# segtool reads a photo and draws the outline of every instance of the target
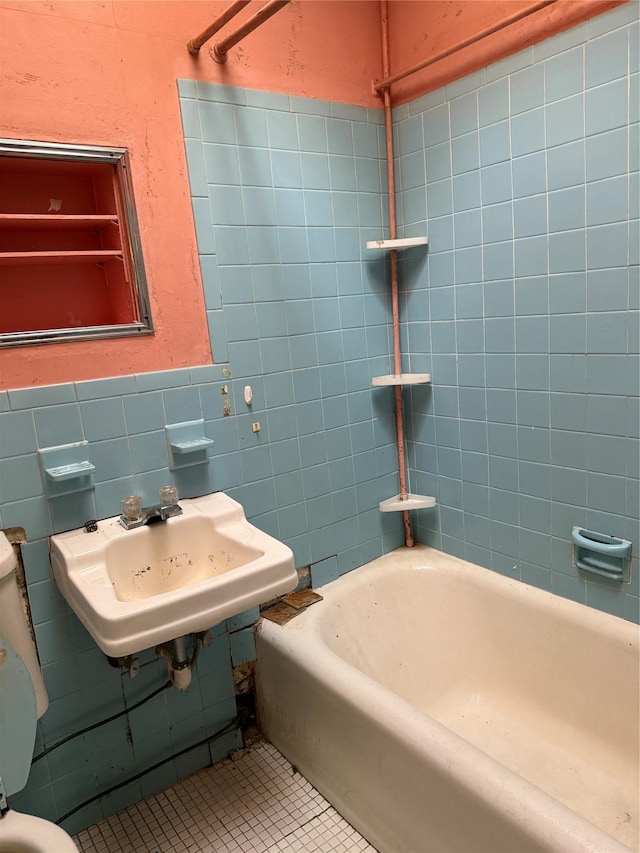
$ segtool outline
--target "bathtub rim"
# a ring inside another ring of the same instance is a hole
[[[586,611],[596,628],[605,634],[625,640],[624,634],[628,631],[632,642],[640,647],[640,624],[530,584],[426,545],[417,543],[413,547],[402,546],[342,575],[336,579],[315,589],[325,601],[332,602],[340,595],[342,590],[346,591],[363,583],[365,574],[386,572],[398,562],[404,567],[418,570],[453,571],[464,573],[473,572],[481,583],[496,586],[510,592],[518,599],[531,598],[539,605],[545,604],[562,613],[569,621],[581,623]],[[293,622],[315,619],[313,606],[299,615]],[[425,566],[420,564],[429,559],[430,564]]]

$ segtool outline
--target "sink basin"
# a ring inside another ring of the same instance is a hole
[[[83,528],[52,536],[50,542],[53,574],[60,591],[101,649],[109,656],[122,657],[190,633],[203,631],[242,611],[295,588],[298,581],[290,548],[248,523],[241,505],[221,491],[207,496],[179,501],[184,513],[157,524],[125,530],[116,517],[100,521],[96,532],[87,533]]]

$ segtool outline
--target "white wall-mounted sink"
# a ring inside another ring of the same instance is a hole
[[[248,523],[241,505],[223,493],[219,492],[207,496],[179,501],[184,513],[161,523],[125,530],[116,517],[100,521],[96,532],[87,533],[83,528],[52,536],[50,542],[53,574],[60,591],[101,649],[109,656],[122,657],[191,633],[207,630],[227,618],[295,588],[298,581],[290,548]]]

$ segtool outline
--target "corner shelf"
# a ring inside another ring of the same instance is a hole
[[[402,498],[400,494],[379,503],[379,510],[382,512],[405,511],[426,508],[433,508],[436,504],[436,498],[429,496],[424,496],[407,493],[406,497]]]
[[[403,248],[407,248],[424,245],[428,245],[428,237],[418,237],[394,239],[387,239],[367,241],[366,245],[366,249],[394,250]]]
[[[419,374],[393,374],[373,377],[371,381],[372,385],[378,387],[403,385],[426,384],[431,382],[431,374]]]
[[[408,493],[394,496],[379,503],[379,511],[384,512],[402,512],[433,507],[437,504],[435,497],[418,495]],[[383,387],[425,384],[430,383],[432,375],[425,373],[397,373],[393,374],[372,377],[371,384],[375,387]],[[367,249],[382,250],[394,250],[428,245],[428,236],[394,239],[386,239],[369,241],[365,244]],[[394,346],[400,346],[397,338],[398,330],[394,323]],[[397,354],[394,358],[394,366],[397,369],[402,367]],[[396,413],[398,429],[401,429],[400,413],[397,409]],[[396,394],[397,406],[402,406],[401,395]],[[402,482],[402,459],[400,477]]]
[[[436,499],[430,496],[424,496],[407,493],[404,497],[397,495],[379,503],[379,511],[384,512],[400,512],[435,507]],[[371,382],[374,387],[384,387],[427,384],[431,382],[431,375],[426,373],[405,373],[377,376],[372,378]]]

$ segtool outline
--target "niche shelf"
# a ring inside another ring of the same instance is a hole
[[[126,149],[0,139],[0,264],[2,268],[0,328],[0,346],[6,346],[146,334],[153,332],[150,315],[127,153]]]
[[[376,240],[366,242],[366,249],[390,250],[394,250],[419,246],[428,245],[428,237],[418,237]]]
[[[118,217],[111,214],[103,215],[31,214],[0,213],[0,230],[39,231],[70,230],[100,230],[105,227],[118,224]]]
[[[71,251],[38,251],[16,252],[0,252],[0,265],[8,265],[65,264],[100,263],[118,258],[123,261],[122,252],[117,250],[75,250]]]

